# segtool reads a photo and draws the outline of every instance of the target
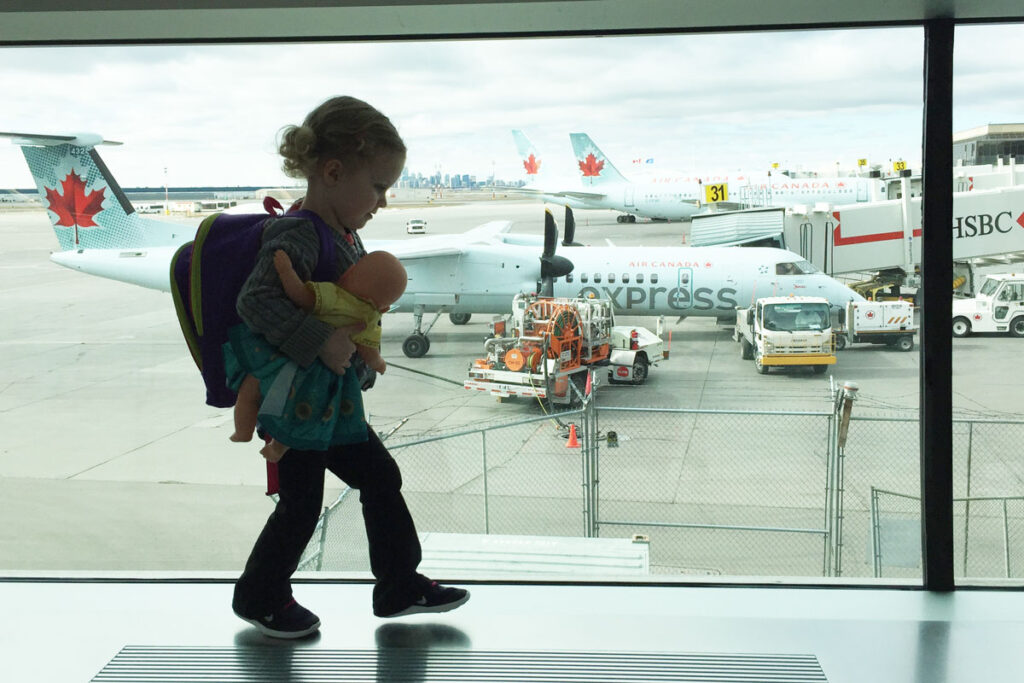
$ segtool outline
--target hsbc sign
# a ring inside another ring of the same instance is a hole
[[[953,224],[953,229],[957,239],[990,235],[996,233],[1006,234],[1011,232],[1016,228],[1024,228],[1024,212],[1015,219],[1012,211],[1003,211],[994,214],[982,213],[956,217]]]

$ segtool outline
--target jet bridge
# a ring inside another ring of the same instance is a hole
[[[912,197],[908,186],[900,199],[850,205],[760,209],[695,216],[691,224],[692,245],[754,245],[772,243],[799,254],[830,275],[871,275],[857,284],[856,289],[867,297],[885,287],[892,287],[897,295],[901,285],[916,286],[921,256],[921,197]],[[954,277],[956,289],[966,292],[973,290],[972,273],[975,266],[1024,262],[1024,186],[1010,185],[991,189],[954,192],[952,236],[954,241],[954,259],[958,264]],[[911,178],[901,178],[908,185]]]

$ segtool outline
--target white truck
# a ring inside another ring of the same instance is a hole
[[[952,316],[952,333],[954,337],[964,337],[974,332],[987,332],[1006,333],[1014,337],[1024,337],[1024,273],[987,274],[975,297],[968,298],[954,298]]]
[[[860,343],[885,344],[903,351],[911,351],[914,347],[914,335],[919,331],[914,322],[913,306],[911,301],[848,301],[846,308],[839,311],[839,324],[835,332],[836,349],[841,350],[851,344]]]
[[[615,326],[611,301],[606,299],[540,297],[533,295],[517,295],[513,301],[513,311],[510,317],[496,320],[492,325],[492,336],[485,341],[485,357],[476,359],[469,369],[463,388],[487,392],[500,398],[518,396],[543,398],[554,404],[573,404],[578,402],[578,394],[584,391],[589,368],[607,368],[609,381],[643,385],[648,376],[649,367],[664,358],[662,339],[645,327]],[[575,384],[576,391],[570,388],[569,383]]]
[[[746,360],[753,359],[757,373],[767,374],[772,367],[810,366],[815,373],[822,373],[836,361],[834,348],[830,306],[827,299],[820,297],[785,296],[759,298],[752,307],[738,307],[733,339],[740,344],[741,357]]]

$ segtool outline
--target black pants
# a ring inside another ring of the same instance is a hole
[[[415,599],[421,578],[415,573],[421,558],[421,550],[414,524],[401,492],[402,479],[398,466],[371,427],[366,443],[334,447],[327,451],[289,450],[278,463],[279,500],[250,554],[243,573],[236,583],[233,604],[235,611],[246,616],[261,616],[270,613],[292,600],[290,580],[311,537],[322,509],[325,470],[329,470],[349,486],[359,491],[368,542],[371,571],[377,580],[373,594],[374,608],[395,606],[400,609]]]

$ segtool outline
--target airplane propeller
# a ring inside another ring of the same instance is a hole
[[[566,205],[565,208],[564,235],[562,242],[562,245],[567,247],[572,246],[583,246],[582,244],[574,241],[575,225],[574,215],[570,206]]]
[[[555,251],[558,239],[558,231],[551,210],[545,210],[545,221],[544,248],[541,258],[540,280],[538,282],[538,293],[542,296],[553,297],[553,283],[555,278],[565,276],[573,270],[574,265],[569,259],[556,255]]]

